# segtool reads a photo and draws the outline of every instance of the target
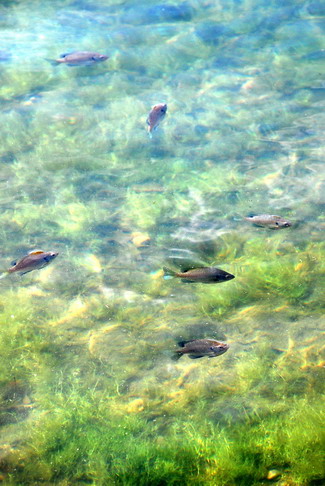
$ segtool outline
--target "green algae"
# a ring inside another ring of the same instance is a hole
[[[321,278],[322,272],[322,264],[319,258],[319,251],[322,251],[323,244],[317,245],[311,244],[303,251],[298,253],[294,247],[279,249],[278,244],[273,247],[272,240],[253,239],[240,246],[240,255],[234,259],[238,253],[238,244],[233,246],[233,251],[226,250],[226,255],[231,254],[234,268],[238,268],[238,281],[234,281],[217,292],[212,288],[205,289],[198,293],[200,304],[205,313],[212,312],[222,315],[239,306],[253,304],[261,300],[263,305],[269,309],[284,306],[293,306],[297,312],[303,312],[308,301],[312,311],[322,312],[322,301],[308,300],[315,288],[315,272],[317,275],[316,280]],[[221,261],[217,253],[214,260]]]
[[[31,306],[29,294],[20,293],[19,301],[26,304],[15,310],[16,293],[8,293],[3,300],[2,319],[10,321],[3,331],[2,343],[6,356],[2,363],[2,384],[14,379],[29,381],[31,400],[37,407],[26,424],[18,424],[23,428],[25,437],[19,447],[19,454],[14,451],[1,460],[1,468],[6,474],[7,484],[22,482],[29,484],[45,481],[49,483],[85,481],[96,484],[104,484],[110,481],[115,484],[176,484],[181,480],[198,484],[233,484],[258,484],[272,467],[278,469],[283,477],[294,484],[304,484],[322,477],[321,452],[323,438],[320,432],[322,410],[317,399],[323,391],[323,372],[317,353],[299,354],[292,349],[282,354],[273,353],[267,344],[252,354],[243,354],[227,378],[222,381],[223,365],[218,363],[220,382],[206,383],[194,374],[192,379],[167,376],[169,383],[167,388],[141,373],[140,359],[149,361],[157,354],[143,347],[144,341],[134,338],[142,331],[154,333],[154,328],[149,327],[152,317],[141,307],[135,308],[134,304],[116,314],[117,326],[132,333],[132,353],[137,352],[136,360],[125,361],[128,369],[132,362],[138,371],[125,369],[138,389],[131,389],[130,385],[117,388],[112,369],[118,370],[109,357],[98,361],[96,354],[82,351],[83,343],[73,344],[71,335],[67,343],[60,316],[55,328],[49,326],[48,318],[53,315],[53,309],[47,309],[42,325],[38,316],[37,333],[35,326],[35,304]],[[93,301],[83,312],[92,316],[89,326],[111,319],[104,306],[99,313],[99,302]],[[76,315],[74,324],[71,309],[67,316],[71,320],[64,325],[73,330],[82,314]],[[136,395],[142,397],[140,407],[135,409],[132,404]],[[204,426],[199,419],[203,413],[208,421]],[[81,346],[80,352],[71,355],[71,350]],[[8,405],[5,400],[0,404],[4,411]],[[106,345],[112,346],[111,336]]]
[[[7,484],[111,484],[140,485],[201,484],[240,485],[269,484],[268,471],[278,470],[280,484],[306,486],[324,481],[323,432],[324,357],[320,318],[323,310],[322,186],[319,178],[322,156],[323,119],[318,107],[322,94],[319,64],[300,59],[316,41],[320,23],[296,20],[305,16],[306,5],[296,2],[299,12],[288,13],[277,5],[259,6],[255,1],[199,6],[196,1],[193,22],[167,22],[136,27],[121,23],[114,1],[113,16],[85,6],[78,12],[64,1],[43,7],[35,1],[35,15],[21,2],[6,2],[12,18],[0,19],[16,62],[1,65],[1,214],[2,270],[8,268],[11,260],[34,248],[59,250],[59,258],[46,269],[23,276],[7,276],[0,280],[0,345],[0,480]],[[221,267],[237,276],[233,281],[214,286],[186,285],[176,280],[164,280],[161,271],[176,250],[189,250],[194,260]],[[218,338],[231,344],[228,353],[213,360],[171,360],[178,340],[199,338]],[[68,42],[85,49],[91,46],[110,55],[109,62],[91,67],[52,66],[46,60],[60,55],[63,33]],[[295,221],[291,229],[275,232],[251,226],[242,217],[253,211],[278,213]],[[151,105],[166,100],[169,114],[150,140],[146,132],[146,117]],[[205,41],[198,37],[197,28],[212,20],[229,25],[230,33]],[[20,53],[13,35],[14,22],[29,46]],[[293,44],[297,31],[306,42]],[[100,9],[112,7],[112,2],[102,2]]]
[[[157,220],[159,216],[164,210],[164,206],[167,206],[164,197],[161,195],[139,194],[130,192],[126,195],[125,208],[124,207],[125,215],[121,223],[125,226],[132,229],[148,230],[157,224]]]
[[[98,365],[90,366],[90,379],[86,384],[81,374],[80,362],[71,363],[68,352],[58,353],[53,346],[47,353],[50,358],[46,365],[57,371],[49,376],[54,393],[37,396],[39,404],[46,413],[36,415],[30,426],[22,425],[29,436],[18,454],[11,454],[2,460],[2,469],[8,471],[8,485],[17,481],[29,484],[45,481],[49,483],[86,482],[93,484],[176,484],[181,481],[198,484],[258,484],[266,478],[268,470],[275,468],[280,471],[282,478],[294,484],[303,484],[322,478],[322,448],[324,440],[321,430],[323,410],[317,399],[317,393],[309,396],[307,382],[300,391],[292,388],[286,399],[282,390],[288,390],[288,382],[298,380],[290,371],[292,364],[262,350],[252,358],[237,365],[238,373],[231,390],[225,385],[216,384],[205,389],[195,384],[180,394],[167,393],[171,402],[162,401],[158,393],[136,411],[125,402],[108,377],[97,375]],[[266,383],[274,400],[269,402],[261,392]],[[235,409],[246,411],[239,422]],[[157,405],[150,403],[155,399],[162,407],[157,416]],[[207,418],[199,423],[197,418],[207,412]],[[191,410],[191,419],[185,414],[186,410]],[[182,406],[177,405],[176,399],[182,401]],[[16,473],[9,473],[13,467]],[[170,422],[176,411],[177,416]],[[241,382],[245,387],[238,386]]]

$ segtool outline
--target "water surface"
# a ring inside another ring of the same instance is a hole
[[[188,0],[184,2],[84,0],[24,1],[0,2],[0,145],[1,269],[35,248],[60,252],[58,258],[46,268],[23,276],[11,275],[0,280],[1,346],[0,383],[0,478],[5,484],[246,485],[260,484],[317,485],[324,481],[322,414],[324,386],[323,262],[324,198],[324,8],[320,1],[281,2]],[[236,279],[218,285],[188,284],[163,277],[162,266],[177,268],[188,265],[215,265],[235,275]],[[213,358],[172,360],[178,341],[206,338],[225,341],[231,346],[225,355]],[[106,62],[85,66],[54,65],[52,61],[65,52],[95,51],[110,56]],[[242,218],[250,214],[279,214],[293,222],[292,228],[276,231],[252,226]],[[150,139],[145,128],[148,112],[156,103],[168,103],[167,116]]]

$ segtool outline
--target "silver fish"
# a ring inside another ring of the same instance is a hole
[[[34,250],[17,262],[12,262],[12,266],[6,271],[9,273],[19,272],[20,275],[23,275],[31,271],[42,268],[48,265],[58,254],[57,252],[45,252],[41,250]]]
[[[147,129],[149,134],[153,134],[152,133],[158,126],[165,116],[167,111],[167,104],[160,103],[152,107],[151,111],[149,113],[147,120],[147,125],[148,125]]]
[[[66,53],[61,55],[60,58],[55,60],[56,63],[62,63],[66,64],[70,66],[85,65],[90,65],[98,62],[102,62],[108,59],[108,56],[94,52],[82,51],[75,51],[77,52]]]
[[[286,228],[292,226],[291,222],[277,215],[272,215],[265,214],[261,215],[258,215],[246,217],[244,219],[252,223],[257,226],[266,227],[270,229],[277,229]]]
[[[192,359],[197,359],[206,356],[210,358],[218,356],[224,353],[229,349],[229,345],[225,343],[210,339],[197,339],[199,340],[182,341],[177,344],[181,347],[175,351],[176,355],[176,359],[180,358],[182,355],[186,354]]]

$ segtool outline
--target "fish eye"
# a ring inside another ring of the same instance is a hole
[[[218,346],[212,346],[211,349],[210,347],[211,351],[215,352],[222,351],[226,348],[222,345],[216,345]]]
[[[279,224],[276,220],[275,225],[278,226],[279,226]]]

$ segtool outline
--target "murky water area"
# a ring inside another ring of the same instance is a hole
[[[182,1],[95,0],[11,1],[0,1],[0,232],[1,236],[0,329],[0,483],[7,485],[247,485],[316,486],[324,484],[324,287],[324,204],[325,8],[321,1],[195,0]],[[165,275],[163,267],[178,272],[203,266],[220,268],[236,277],[220,283],[190,283]],[[181,341],[213,339],[230,345],[220,356],[195,358],[175,353]],[[47,266],[22,275],[6,270],[33,250],[60,253]],[[260,214],[279,215],[292,225],[279,229],[257,226],[243,218]],[[167,114],[150,137],[146,120],[153,105],[167,104]],[[61,54],[85,50],[109,57],[100,63],[94,54],[85,62],[72,65]]]

